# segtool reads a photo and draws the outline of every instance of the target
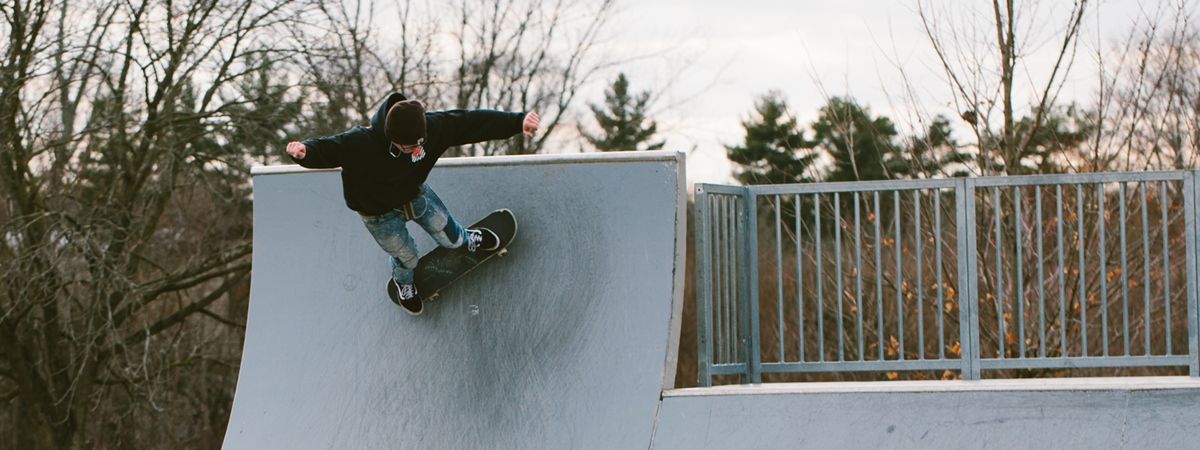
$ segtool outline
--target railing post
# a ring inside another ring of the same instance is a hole
[[[1184,212],[1187,280],[1188,332],[1188,357],[1189,373],[1191,377],[1200,377],[1200,323],[1198,319],[1197,296],[1197,277],[1200,277],[1200,268],[1197,263],[1197,199],[1200,195],[1200,191],[1197,187],[1196,178],[1200,175],[1200,171],[1191,171],[1184,179]]]
[[[704,184],[696,184],[696,192],[693,205],[694,227],[694,255],[696,267],[695,279],[696,287],[696,301],[695,306],[697,322],[697,363],[698,387],[711,387],[710,369],[712,362],[713,344],[711,340],[712,316],[712,289],[711,268],[712,246],[710,225],[712,216],[709,210],[709,195]]]
[[[743,384],[749,383],[752,378],[749,356],[750,337],[749,332],[749,303],[748,281],[749,277],[748,256],[748,227],[746,202],[748,195],[748,188],[742,188],[742,193],[738,199],[743,203],[735,208],[733,212],[736,216],[734,231],[731,235],[734,243],[732,252],[734,256],[731,260],[737,273],[735,309],[735,318],[737,325],[735,348],[733,361],[745,364],[745,371],[741,380]]]
[[[749,322],[748,333],[748,368],[749,382],[755,384],[761,384],[761,366],[758,300],[759,294],[758,284],[759,276],[758,272],[757,205],[756,195],[752,187],[747,187],[744,196],[745,202],[744,215],[745,231],[745,247],[747,276],[744,280],[747,288],[747,301]]]
[[[957,238],[958,294],[960,341],[961,377],[965,380],[980,380],[980,360],[978,321],[978,251],[976,243],[975,184],[971,178],[958,179],[955,187],[956,199],[956,234]]]

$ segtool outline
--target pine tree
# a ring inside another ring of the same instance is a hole
[[[811,125],[818,145],[832,157],[834,165],[823,181],[859,181],[892,179],[909,172],[907,165],[899,154],[899,147],[893,142],[898,132],[888,117],[871,118],[869,110],[858,105],[853,100],[834,97],[821,109],[818,120]]]
[[[600,151],[647,150],[657,150],[662,148],[666,142],[661,141],[654,143],[648,142],[657,131],[657,124],[646,116],[646,111],[650,97],[650,91],[643,91],[635,97],[631,96],[628,91],[629,83],[622,72],[605,94],[605,107],[594,104],[589,105],[603,133],[599,135],[593,135],[580,130],[585,139]]]
[[[262,164],[274,162],[274,158],[282,158],[287,142],[305,138],[305,132],[316,136],[337,134],[335,129],[315,131],[297,126],[303,119],[302,103],[306,93],[289,100],[291,86],[276,82],[284,77],[283,72],[276,69],[267,61],[254,74],[243,79],[236,87],[238,96],[247,102],[233,105],[228,109],[229,123],[220,131],[225,139],[225,153],[231,155],[247,155],[258,160]],[[312,115],[324,118],[323,111],[317,110]],[[283,162],[291,162],[284,157]]]
[[[930,178],[940,176],[962,177],[969,176],[968,165],[976,161],[973,155],[963,153],[960,149],[961,145],[952,138],[949,119],[938,114],[928,126],[923,134],[912,136],[901,157],[908,167],[908,175],[914,178],[921,177]]]
[[[757,117],[741,122],[747,134],[743,146],[726,146],[729,160],[741,167],[736,176],[744,184],[775,184],[808,182],[815,181],[810,169],[817,155],[812,149],[813,143],[804,139],[802,133],[797,127],[796,121],[787,110],[786,102],[778,91],[772,91],[760,97],[756,104]]]

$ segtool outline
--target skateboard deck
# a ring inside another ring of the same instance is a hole
[[[507,209],[499,209],[467,228],[486,228],[494,232],[500,240],[496,250],[469,252],[466,244],[454,249],[438,247],[421,257],[414,272],[414,281],[418,293],[424,300],[435,301],[439,298],[441,290],[454,282],[473,269],[494,256],[507,254],[507,247],[515,236],[517,229],[517,222],[512,212]]]

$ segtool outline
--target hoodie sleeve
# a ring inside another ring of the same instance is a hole
[[[303,167],[316,169],[323,168],[336,168],[342,166],[342,158],[346,139],[351,132],[346,132],[335,136],[309,139],[302,142],[306,148],[306,156],[302,159],[297,159],[293,157],[292,160]]]
[[[521,124],[525,116],[524,112],[506,112],[491,110],[452,110],[446,111],[427,113],[427,121],[431,134],[436,133],[440,136],[429,136],[445,143],[450,147],[477,143],[492,140],[508,139],[522,131]]]

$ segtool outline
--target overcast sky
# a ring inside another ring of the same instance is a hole
[[[831,96],[851,95],[878,115],[888,115],[905,129],[903,97],[894,62],[900,62],[914,82],[926,110],[951,114],[950,98],[915,10],[915,0],[800,1],[796,0],[643,0],[626,3],[613,29],[617,31],[610,48],[631,53],[658,48],[672,48],[666,55],[624,68],[634,91],[671,86],[656,106],[667,109],[656,115],[667,149],[689,152],[688,177],[692,182],[729,182],[731,178],[723,144],[737,145],[744,136],[740,121],[750,117],[757,97],[773,89],[783,92],[790,108],[803,125],[812,121],[825,101],[820,86]],[[1141,7],[1137,0],[1111,0],[1095,3],[1086,25],[1085,47],[1063,96],[1085,103],[1095,95],[1095,49],[1124,39]],[[1066,15],[1070,1],[1046,0],[1039,8],[1027,40],[1045,42],[1054,35],[1055,17]],[[956,22],[966,22],[967,11],[956,11]],[[670,83],[669,75],[682,69],[682,78]],[[976,1],[976,8],[989,8],[992,2]],[[679,104],[689,95],[699,92],[699,98]],[[1043,45],[1033,50],[1048,52],[1054,45]],[[1036,53],[1028,58],[1032,66],[1038,65]],[[1149,1],[1146,8],[1157,9],[1158,2]],[[1039,77],[1038,67],[1031,67],[1032,77]]]

